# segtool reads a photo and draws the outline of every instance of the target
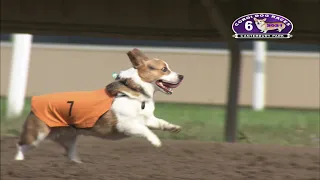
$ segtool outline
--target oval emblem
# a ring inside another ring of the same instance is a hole
[[[232,30],[236,33],[232,36],[235,38],[250,39],[259,39],[272,38],[277,39],[290,38],[292,37],[291,33],[293,29],[293,23],[287,18],[283,16],[277,14],[269,13],[253,13],[242,16],[235,20],[232,24]]]

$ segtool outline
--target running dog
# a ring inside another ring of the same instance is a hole
[[[155,104],[153,99],[155,91],[160,91],[168,95],[173,94],[173,88],[177,88],[185,77],[171,70],[166,62],[162,60],[154,58],[149,58],[138,49],[135,48],[127,53],[133,67],[120,72],[116,79],[104,88],[92,91],[68,92],[55,93],[37,96],[33,96],[31,100],[31,111],[27,117],[23,125],[19,141],[17,143],[17,152],[15,156],[15,160],[24,160],[26,152],[33,148],[46,139],[50,139],[56,142],[66,149],[66,154],[70,160],[78,163],[82,162],[79,157],[76,146],[77,138],[80,135],[92,136],[112,140],[118,140],[132,136],[136,136],[146,138],[154,147],[160,147],[162,144],[159,137],[150,130],[158,130],[174,132],[180,132],[181,127],[154,116]]]

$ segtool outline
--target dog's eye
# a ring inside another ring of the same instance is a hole
[[[155,68],[151,66],[149,66],[147,67],[151,70],[155,70]]]
[[[161,70],[164,72],[167,72],[168,68],[167,70],[167,67],[163,67]]]

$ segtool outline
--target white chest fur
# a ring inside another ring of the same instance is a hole
[[[113,103],[111,108],[116,115],[118,119],[118,121],[143,121],[139,123],[142,123],[149,118],[153,117],[153,113],[155,109],[155,105],[153,100],[145,101],[144,107],[143,108],[142,102],[136,99],[132,99],[127,97],[122,97],[120,98],[116,98]]]

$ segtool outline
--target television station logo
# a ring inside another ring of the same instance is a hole
[[[232,37],[239,39],[287,39],[293,36],[291,33],[293,29],[293,23],[287,18],[283,16],[277,14],[269,13],[253,13],[246,15],[242,16],[235,20],[232,24],[232,29],[235,33]]]

